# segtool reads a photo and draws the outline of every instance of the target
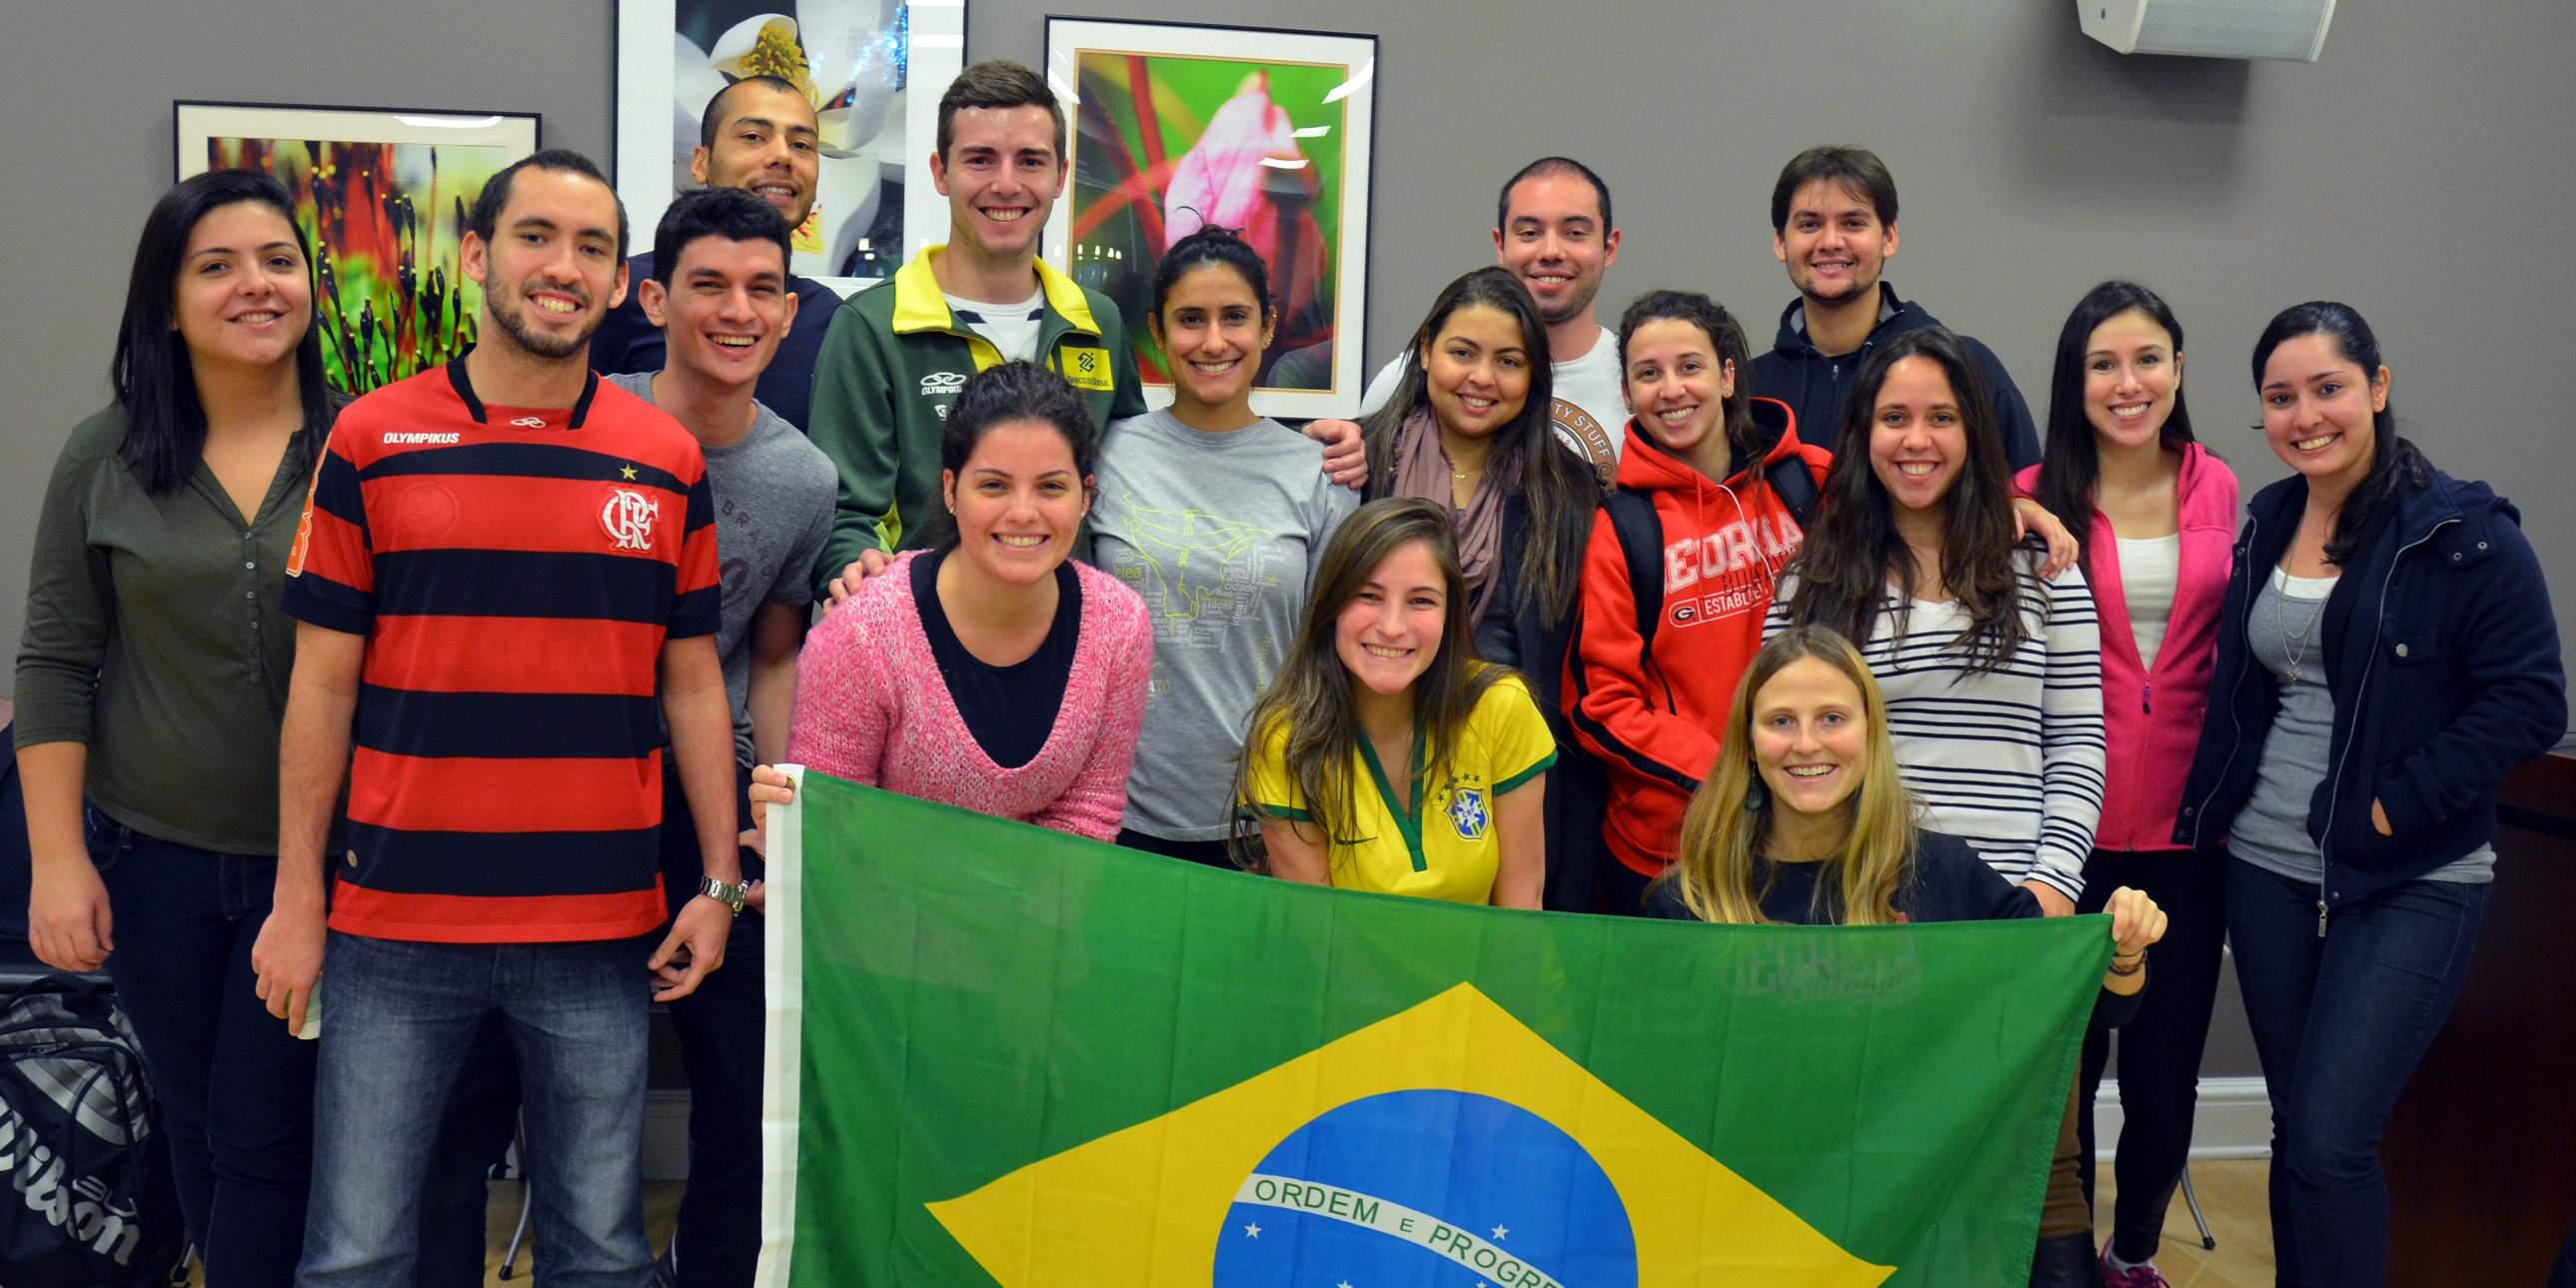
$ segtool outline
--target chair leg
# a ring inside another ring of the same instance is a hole
[[[514,1142],[514,1153],[518,1163],[517,1169],[522,1186],[522,1208],[513,1234],[498,1272],[498,1278],[505,1280],[512,1278],[517,1257],[525,1244],[530,1229],[533,1205],[526,1161],[526,1145],[523,1120]]]
[[[2210,1227],[2196,1198],[2187,1163],[2181,1171],[2180,1184],[2189,1210],[2197,1227],[2205,1250],[2215,1250],[2216,1243]]]

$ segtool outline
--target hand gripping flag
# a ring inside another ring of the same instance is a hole
[[[1690,1286],[2018,1285],[2026,1281],[2050,1155],[2108,943],[2102,918],[1862,928],[1735,927],[1501,910],[1322,889],[1164,859],[797,772],[798,804],[771,814],[763,1288],[1255,1288],[1680,1288]]]

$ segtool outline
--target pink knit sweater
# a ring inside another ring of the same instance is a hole
[[[1085,564],[1074,564],[1082,599],[1077,641],[1062,707],[1040,752],[1022,767],[1000,769],[983,753],[946,687],[920,620],[906,554],[815,625],[800,655],[787,758],[835,777],[1104,841],[1113,841],[1120,827],[1150,679],[1152,634],[1146,608],[1135,590]]]

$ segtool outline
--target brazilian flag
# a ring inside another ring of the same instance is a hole
[[[1859,928],[1734,927],[1500,910],[1328,890],[1168,860],[799,772],[798,804],[772,814],[763,1288],[1661,1288],[1685,1285],[2019,1285],[2026,1282],[2049,1160],[2108,942],[2103,918]]]

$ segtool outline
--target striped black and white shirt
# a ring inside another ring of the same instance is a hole
[[[2050,581],[2037,574],[2038,551],[2016,552],[2028,638],[2003,667],[1972,673],[1958,639],[1968,620],[1956,604],[1913,601],[1904,636],[1896,635],[1896,595],[1887,594],[1861,651],[1886,696],[1893,747],[1908,786],[1925,805],[1923,827],[1963,838],[1993,867],[2015,883],[2038,879],[2073,900],[2079,897],[2104,794],[2105,741],[2102,717],[2098,618],[2080,568],[2071,567]],[[1783,576],[1766,625],[1766,638],[1786,627],[1797,582]]]

